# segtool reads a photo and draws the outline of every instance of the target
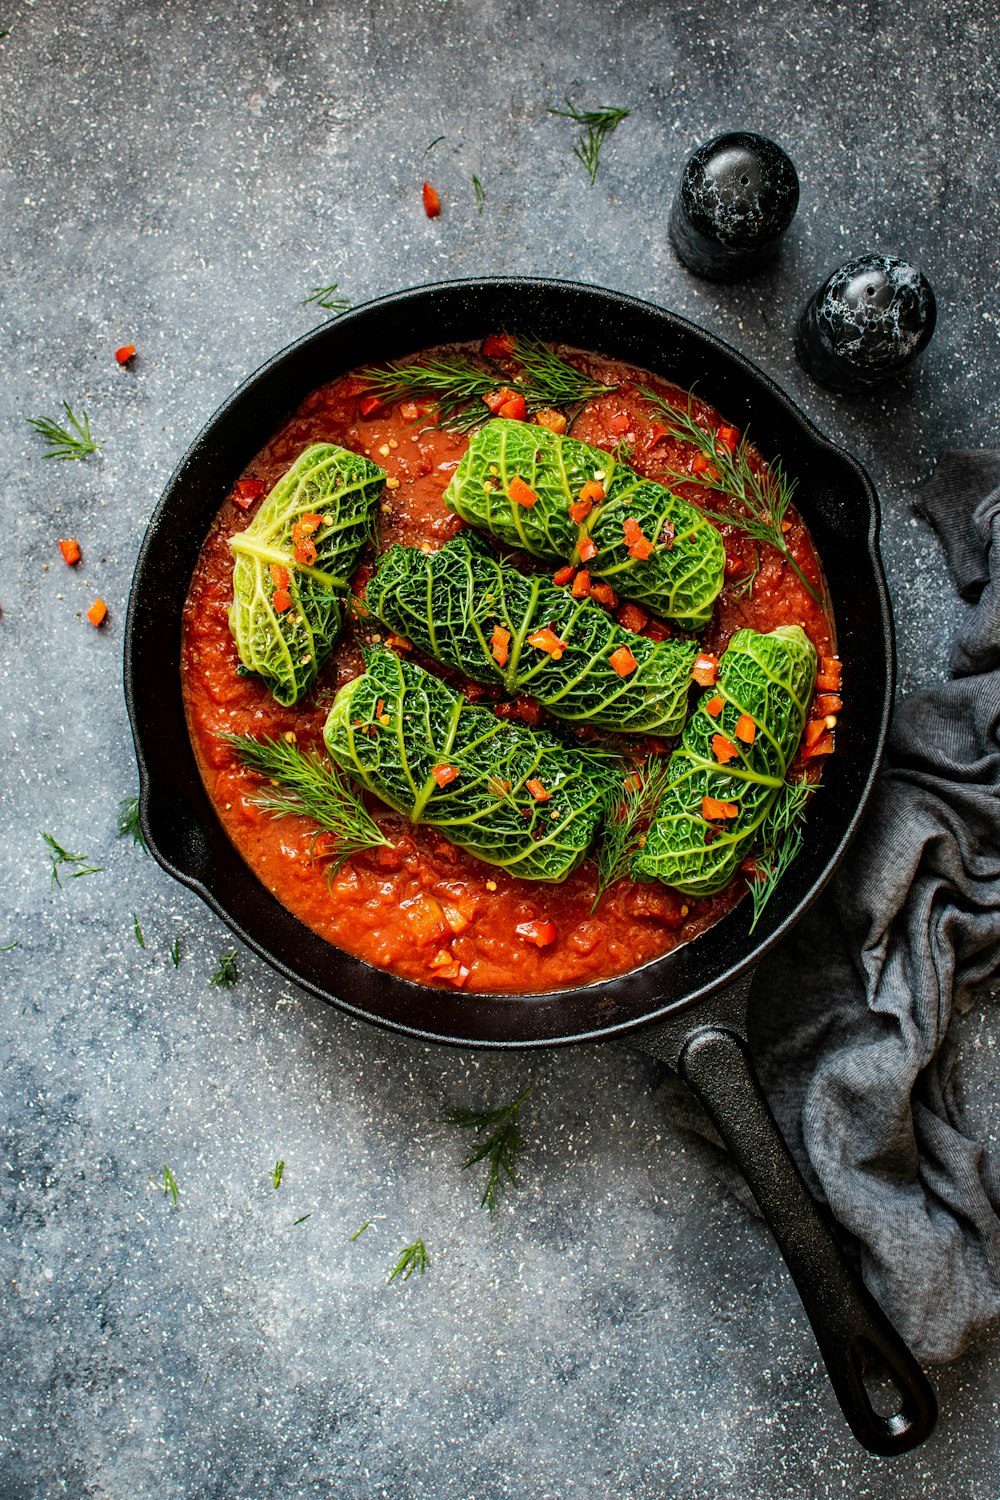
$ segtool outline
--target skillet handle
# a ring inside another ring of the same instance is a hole
[[[784,1142],[758,1082],[743,1040],[728,1030],[709,1026],[693,1033],[680,1055],[678,1071],[709,1113],[745,1177],[773,1233],[795,1283],[813,1329],[839,1403],[856,1438],[870,1452],[882,1455],[901,1454],[921,1443],[933,1429],[938,1411],[934,1393],[922,1369],[877,1303],[848,1266]],[[875,1410],[864,1377],[891,1381],[890,1416]]]

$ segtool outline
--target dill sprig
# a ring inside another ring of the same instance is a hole
[[[414,1243],[406,1247],[401,1251],[399,1259],[386,1280],[391,1283],[397,1276],[401,1276],[402,1280],[407,1280],[415,1271],[419,1271],[421,1275],[425,1274],[427,1263],[427,1255],[423,1240],[419,1237]]]
[[[340,770],[313,751],[303,751],[285,739],[256,739],[252,735],[229,735],[222,736],[236,751],[245,765],[278,786],[255,797],[254,802],[275,817],[296,814],[306,817],[317,826],[312,845],[324,834],[332,842],[322,853],[331,859],[330,874],[335,874],[350,857],[367,849],[391,845],[365,808]]]
[[[626,108],[603,106],[597,110],[579,111],[568,97],[564,100],[566,109],[549,108],[548,112],[553,115],[570,119],[580,126],[584,132],[574,150],[574,154],[586,169],[592,186],[595,182],[600,160],[600,152],[605,140],[631,112]]]
[[[139,920],[136,913],[132,911],[134,936],[140,947],[146,949],[146,944]]]
[[[696,482],[725,498],[715,513],[758,543],[770,545],[782,554],[815,601],[822,603],[820,594],[805,576],[790,551],[785,535],[786,515],[793,501],[797,480],[789,477],[778,460],[755,467],[751,462],[751,449],[746,431],[733,450],[695,418],[691,396],[686,410],[671,405],[656,393],[644,388],[641,393],[669,423],[671,434],[694,445],[711,466],[697,474],[669,471],[666,477],[681,482]]]
[[[630,772],[616,800],[608,805],[601,827],[601,835],[597,856],[597,888],[591,910],[595,912],[608,887],[629,873],[632,861],[643,845],[647,828],[653,819],[669,783],[669,758],[665,756],[651,756],[642,767]]]
[[[232,987],[237,983],[239,976],[236,951],[234,950],[220,956],[218,966],[209,981],[211,986],[226,988]]]
[[[501,1195],[506,1192],[508,1184],[516,1186],[515,1164],[521,1145],[519,1111],[534,1087],[530,1086],[510,1103],[489,1111],[478,1111],[460,1108],[449,1111],[442,1118],[444,1123],[471,1130],[484,1137],[462,1164],[463,1171],[486,1159],[488,1168],[486,1183],[480,1203],[492,1214],[498,1206]]]
[[[136,796],[120,800],[117,817],[117,837],[122,838],[131,837],[134,843],[145,852],[146,848],[139,820],[139,800]]]
[[[498,364],[482,356],[457,355],[363,369],[360,374],[370,392],[387,404],[408,400],[432,403],[436,411],[435,425],[461,432],[470,432],[491,418],[484,399],[503,386],[523,396],[529,413],[549,407],[559,408],[573,415],[589,400],[618,388],[602,384],[562,359],[540,341],[526,338],[511,339],[511,357],[521,365],[517,375],[508,375]]]
[[[15,940],[0,947],[0,952],[12,951],[20,946],[19,940]]]
[[[431,141],[425,149],[423,154],[426,156],[437,144],[446,139],[446,135],[440,135]]]
[[[304,1222],[312,1217],[312,1211],[301,1216],[292,1222],[294,1227]]]
[[[49,446],[43,457],[64,460],[80,459],[91,453],[100,451],[98,444],[93,441],[86,412],[82,413],[82,423],[75,415],[65,400],[63,406],[68,426],[62,427],[53,419],[46,417],[25,418],[27,422]]]
[[[762,826],[761,834],[762,848],[756,859],[756,874],[751,877],[749,887],[753,908],[753,916],[749,931],[754,931],[775,888],[801,849],[804,838],[804,823],[806,806],[819,784],[800,781],[783,784]]]
[[[481,216],[487,195],[482,183],[477,175],[472,175],[472,182],[477,211]]]
[[[165,1196],[169,1196],[172,1201],[172,1206],[176,1208],[178,1203],[179,1189],[173,1174],[168,1166],[165,1164],[163,1168],[164,1178],[162,1190]]]
[[[349,1236],[350,1241],[353,1242],[357,1240],[371,1225],[372,1221],[368,1220]]]
[[[48,847],[51,864],[51,883],[61,887],[60,871],[63,866],[69,866],[69,878],[78,878],[83,876],[101,872],[104,867],[94,866],[89,862],[89,856],[71,852],[62,847],[50,833],[40,830],[40,835]]]
[[[348,299],[334,295],[338,290],[338,284],[334,283],[328,286],[314,288],[311,294],[303,300],[303,305],[314,304],[325,310],[338,314],[343,313],[352,305]]]
[[[280,1185],[284,1171],[285,1163],[284,1159],[280,1159],[276,1164],[273,1170],[272,1177],[273,1188],[277,1190]]]
[[[181,942],[180,937],[176,937],[168,949],[173,965],[175,969],[179,967],[181,955]]]

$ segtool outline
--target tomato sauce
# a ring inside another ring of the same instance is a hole
[[[263,884],[311,930],[369,963],[430,986],[448,989],[453,957],[467,972],[466,991],[527,993],[585,985],[631,970],[700,935],[736,904],[747,888],[743,875],[715,897],[694,901],[662,885],[619,880],[593,909],[597,873],[591,857],[561,885],[521,881],[462,852],[429,828],[415,827],[373,799],[367,804],[392,846],[354,856],[329,880],[328,863],[312,849],[314,829],[303,817],[273,818],[255,804],[261,782],[218,737],[227,732],[276,737],[293,732],[300,748],[322,747],[321,730],[337,689],[362,671],[360,646],[381,640],[373,622],[351,619],[312,691],[293,709],[279,706],[261,681],[237,674],[238,656],[227,624],[233,563],[227,540],[249,523],[250,515],[228,500],[213,522],[194,572],[183,616],[182,687],[192,743],[208,793],[227,834]],[[397,405],[360,416],[358,378],[347,375],[311,393],[247,468],[242,479],[262,481],[266,494],[307,444],[326,440],[367,455],[389,475],[381,506],[379,547],[398,542],[437,549],[464,526],[442,502],[442,494],[467,444],[467,438],[406,419]],[[800,623],[823,656],[836,651],[833,620],[816,550],[798,513],[789,509],[785,540],[797,564],[826,600],[819,606],[775,547],[754,544],[737,528],[719,523],[727,554],[726,582],[702,643],[718,656],[734,632],[745,626],[764,633],[781,624]],[[572,424],[572,436],[609,450],[626,441],[633,469],[654,480],[691,467],[693,449],[661,437],[637,388],[646,386],[685,406],[687,395],[635,367],[568,350],[559,351],[617,391],[590,401]],[[542,948],[515,933],[520,924],[555,924],[556,939]],[[712,495],[693,479],[679,492],[712,510]],[[466,683],[469,698],[488,702],[499,695]],[[663,752],[669,743],[632,740],[629,747]],[[360,594],[371,571],[371,558],[360,568],[354,591]],[[696,401],[695,414],[718,424],[718,414]],[[525,711],[534,723],[546,716],[530,703]],[[537,560],[521,559],[526,570],[540,570]],[[747,588],[758,554],[761,569]]]

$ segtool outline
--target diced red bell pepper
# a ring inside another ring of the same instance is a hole
[[[721,695],[715,694],[705,705],[706,711],[713,717],[718,717],[724,707],[724,700]]]
[[[508,496],[513,503],[531,509],[537,502],[538,496],[519,476],[515,475],[508,488]]]
[[[735,729],[735,735],[737,739],[746,744],[753,744],[756,736],[757,726],[751,715],[741,714],[738,719]]]
[[[98,627],[102,625],[108,613],[107,606],[102,599],[97,598],[86,613],[87,620],[94,626]]]
[[[509,333],[489,335],[484,341],[481,351],[484,357],[493,359],[510,357],[515,351],[514,339]]]
[[[526,941],[532,943],[540,948],[550,945],[555,942],[558,935],[556,927],[552,920],[533,920],[518,924],[515,928],[515,933]]]
[[[544,627],[528,636],[527,643],[551,656],[553,660],[557,661],[561,659],[568,643],[560,639],[550,627]]]
[[[609,660],[614,670],[619,676],[624,677],[629,675],[636,670],[638,664],[631,650],[626,646],[621,646],[612,653]]]
[[[424,181],[422,185],[422,200],[425,213],[428,218],[435,218],[440,214],[441,210],[440,196],[429,182]]]
[[[509,645],[511,638],[511,632],[502,626],[497,625],[493,628],[491,640],[491,655],[500,667],[506,666],[509,656]]]
[[[719,734],[714,734],[711,743],[713,755],[718,762],[724,765],[728,763],[739,755],[738,748],[726,736]]]
[[[649,618],[646,612],[633,603],[626,603],[617,611],[617,620],[625,628],[637,634],[643,630],[647,623]]]
[[[584,536],[580,541],[578,545],[578,554],[582,562],[587,562],[597,556],[598,550],[597,546],[589,536]]]
[[[617,595],[608,583],[600,582],[591,586],[591,598],[609,609],[617,608],[619,601]]]
[[[691,674],[694,681],[702,687],[709,687],[716,683],[719,664],[718,658],[708,653],[701,653],[693,665]]]
[[[81,550],[77,539],[58,540],[58,547],[64,561],[69,566],[75,566],[81,560]]]
[[[702,799],[702,817],[707,821],[721,820],[735,818],[739,812],[739,808],[736,803],[719,800],[705,795]]]
[[[358,410],[361,417],[366,418],[370,416],[380,408],[382,403],[380,398],[374,395],[368,395],[361,398],[358,403]]]
[[[121,365],[127,365],[136,355],[136,346],[133,344],[126,344],[115,350],[115,359]]]
[[[722,425],[718,429],[716,435],[717,442],[723,444],[728,448],[730,452],[734,451],[739,441],[740,434],[739,429],[731,426]]]
[[[565,565],[556,570],[553,576],[553,582],[558,586],[563,586],[571,581],[574,575],[574,568],[570,565]]]
[[[553,408],[544,408],[536,413],[534,419],[537,424],[558,435],[564,434],[567,429],[567,420],[564,414]]]
[[[440,764],[432,768],[432,775],[438,786],[442,788],[446,786],[458,778],[459,772],[456,767],[446,764]]]
[[[527,417],[527,408],[524,396],[516,392],[500,406],[498,414],[501,418],[518,421],[525,421]]]
[[[536,778],[528,778],[525,783],[526,788],[536,801],[545,801],[550,800],[552,793],[544,787],[543,783]]]
[[[588,597],[591,591],[591,585],[589,573],[585,569],[581,569],[577,574],[572,584],[571,593],[572,597],[578,599]]]

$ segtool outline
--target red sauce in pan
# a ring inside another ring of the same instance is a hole
[[[281,708],[259,680],[237,675],[238,656],[228,626],[232,565],[227,539],[248,524],[251,517],[227,500],[211,526],[192,579],[183,619],[182,682],[190,735],[205,784],[226,833],[265,886],[309,928],[365,961],[425,984],[447,988],[430,964],[443,953],[454,955],[468,972],[465,991],[532,992],[591,983],[628,971],[705,932],[745,894],[742,875],[716,897],[694,901],[660,885],[618,881],[591,913],[597,883],[591,858],[560,885],[520,881],[460,851],[431,830],[413,826],[375,801],[368,804],[393,846],[356,856],[329,882],[326,862],[311,856],[312,827],[302,818],[274,819],[253,803],[260,783],[217,738],[226,731],[273,737],[294,729],[299,747],[322,746],[321,730],[336,689],[361,671],[360,644],[378,634],[363,622],[350,622],[312,692],[295,708]],[[244,477],[263,481],[266,493],[309,442],[329,441],[368,455],[390,475],[382,506],[380,543],[442,545],[463,526],[440,498],[468,440],[406,419],[397,406],[360,417],[357,379],[347,375],[311,393],[248,468]],[[728,577],[702,644],[717,655],[739,627],[765,632],[781,624],[800,623],[823,656],[836,650],[831,611],[818,605],[774,548],[761,547],[763,565],[750,593],[739,589],[752,565],[753,547],[742,534],[723,524]],[[647,385],[683,402],[680,392],[630,365],[572,353],[573,359],[619,390],[590,402],[573,423],[572,436],[612,451],[624,437],[635,470],[655,480],[674,467],[689,471],[693,450],[657,437],[636,386]],[[794,509],[786,539],[798,565],[817,587],[825,588],[812,540]],[[541,949],[515,933],[518,924],[553,921],[557,939]],[[711,508],[711,497],[694,483],[681,491]],[[699,414],[718,423],[720,416],[698,402]],[[357,592],[370,572],[370,560],[358,571]],[[480,687],[470,686],[469,697],[490,698]]]

